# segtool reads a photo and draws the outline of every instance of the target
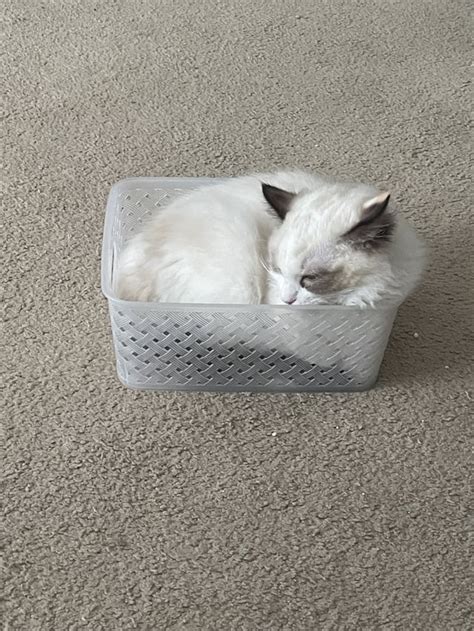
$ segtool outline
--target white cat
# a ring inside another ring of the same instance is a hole
[[[381,193],[369,185],[339,182],[330,178],[298,172],[280,172],[234,178],[222,183],[201,188],[179,198],[157,213],[127,245],[120,258],[116,288],[119,298],[138,301],[156,301],[172,303],[287,304],[301,305],[315,303],[373,306],[383,301],[401,302],[417,284],[423,269],[423,246],[413,230],[389,203],[389,193]]]

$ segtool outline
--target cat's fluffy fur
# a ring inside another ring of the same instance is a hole
[[[373,306],[383,301],[401,302],[419,281],[423,267],[423,247],[413,230],[388,202],[388,194],[381,194],[370,185],[342,183],[329,178],[298,172],[279,172],[234,178],[217,185],[207,186],[180,197],[158,212],[127,245],[119,260],[116,289],[119,297],[127,300],[178,303],[280,304],[287,303],[303,304],[320,303]]]

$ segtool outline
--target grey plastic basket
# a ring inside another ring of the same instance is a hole
[[[185,191],[221,181],[204,178],[140,178],[123,180],[112,187],[107,204],[102,255],[102,290],[109,304],[118,375],[124,385],[139,389],[231,391],[355,391],[368,389],[375,383],[396,312],[397,306],[384,309],[365,309],[337,306],[299,306],[170,304],[130,302],[118,299],[114,292],[114,276],[115,262],[126,242],[151,214]]]

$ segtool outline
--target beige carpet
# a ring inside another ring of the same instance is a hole
[[[468,3],[439,0],[345,2],[341,0],[265,1],[253,0],[135,1],[10,0],[3,5],[5,82],[3,240],[6,247],[6,395],[4,471],[5,630],[190,630],[471,629],[466,515],[469,496],[472,390],[472,215],[469,196]],[[280,165],[298,166],[370,181],[389,187],[431,248],[431,264],[423,287],[400,311],[376,390],[356,395],[235,395],[139,393],[125,390],[116,379],[106,305],[98,287],[104,203],[111,183],[135,175],[228,175]]]

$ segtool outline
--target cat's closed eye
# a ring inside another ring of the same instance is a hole
[[[308,275],[303,275],[300,280],[300,285],[303,287],[309,283],[311,283],[317,280],[318,276],[317,274],[306,274]]]

